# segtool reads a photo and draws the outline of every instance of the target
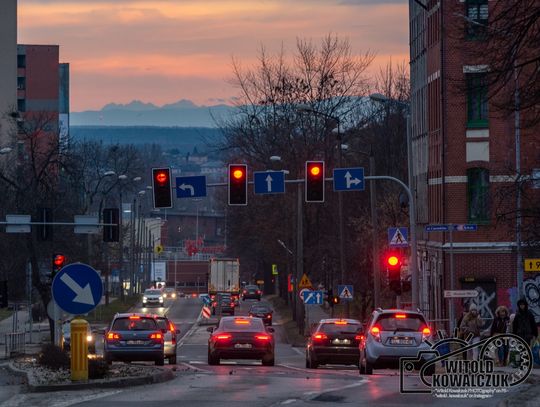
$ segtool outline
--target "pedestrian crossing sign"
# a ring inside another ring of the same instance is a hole
[[[348,300],[352,300],[353,298],[353,286],[351,285],[338,285],[338,289],[339,297],[342,299]]]
[[[409,244],[408,239],[408,228],[404,227],[395,227],[393,228],[388,228],[388,243],[389,247],[408,247]]]
[[[312,284],[310,280],[306,274],[303,274],[303,275],[298,286],[301,289],[308,288],[312,288]]]

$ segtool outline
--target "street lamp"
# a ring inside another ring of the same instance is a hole
[[[7,154],[11,152],[12,150],[12,148],[10,147],[5,147],[1,149],[0,150],[0,154]]]
[[[345,268],[344,241],[344,230],[343,207],[342,193],[338,190],[338,218],[339,240],[340,268],[341,284],[345,284]],[[340,118],[321,111],[315,110],[305,105],[299,105],[296,109],[300,112],[310,113],[321,116],[327,119],[333,120],[336,124],[336,128],[334,128],[332,132],[336,135],[336,140],[338,144],[338,167],[342,168],[342,140],[340,128]],[[345,317],[348,318],[350,311],[350,305],[348,301],[345,304]]]
[[[107,171],[106,170],[103,174],[103,176],[112,176],[116,175],[116,172],[111,170]]]
[[[412,305],[413,309],[418,308],[419,292],[417,258],[418,250],[416,236],[416,215],[415,210],[416,206],[414,201],[416,195],[412,193],[413,189],[413,183],[412,166],[413,168],[412,153],[411,126],[410,115],[410,104],[407,102],[391,99],[379,93],[370,94],[370,99],[376,102],[383,103],[392,103],[403,106],[407,109],[406,121],[407,141],[408,187],[411,201],[409,204],[410,218],[411,222],[410,229],[410,239],[411,249],[409,265],[411,276]]]

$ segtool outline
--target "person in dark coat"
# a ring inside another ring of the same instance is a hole
[[[495,313],[496,316],[491,326],[491,336],[507,333],[510,321],[509,315],[507,307],[503,306],[498,306]],[[498,348],[498,357],[500,366],[505,366],[508,354],[508,345],[504,344]]]
[[[514,319],[512,323],[512,332],[523,339],[531,346],[533,341],[538,335],[538,328],[536,324],[534,316],[530,310],[528,310],[528,305],[525,299],[520,299],[517,303],[518,309],[515,315]]]

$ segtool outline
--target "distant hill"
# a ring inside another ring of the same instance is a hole
[[[177,149],[185,152],[192,151],[195,146],[199,151],[203,151],[207,150],[207,145],[220,141],[221,135],[219,129],[206,127],[167,127],[145,126],[72,126],[70,128],[70,134],[75,140],[82,141],[101,141],[106,144],[133,144],[137,145],[148,144],[160,144],[164,150],[173,149]]]
[[[127,104],[119,104],[111,103],[104,106],[101,110],[76,112],[70,113],[70,121],[73,126],[152,126],[167,127],[171,126],[186,127],[216,127],[216,121],[228,118],[235,112],[235,108],[227,105],[203,106],[198,106],[186,99],[173,103],[164,105],[160,107],[153,104],[135,100]]]

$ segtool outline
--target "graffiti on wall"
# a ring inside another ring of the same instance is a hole
[[[529,309],[533,314],[537,323],[540,322],[540,274],[538,274],[533,278],[529,278],[524,280],[523,285],[523,289],[524,295],[529,307]]]
[[[469,299],[465,304],[466,309],[468,309],[471,303],[475,304],[484,323],[482,330],[488,329],[491,327],[494,317],[495,310],[497,305],[496,283],[492,281],[487,281],[485,282],[463,282],[462,284],[464,289],[473,289],[478,292],[478,296],[474,298]]]

